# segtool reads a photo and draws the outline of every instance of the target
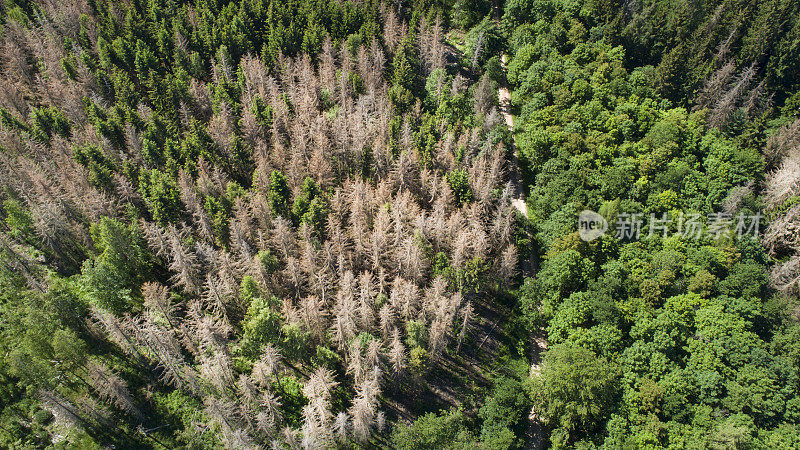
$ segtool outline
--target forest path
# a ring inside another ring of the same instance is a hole
[[[525,197],[525,191],[521,177],[519,165],[518,151],[514,137],[512,141],[513,151],[513,157],[510,177],[514,190],[512,205],[527,218],[529,217]],[[530,337],[529,359],[531,363],[529,377],[538,377],[541,370],[541,352],[547,349],[547,343],[543,336],[543,330],[531,330]],[[543,441],[544,427],[533,407],[528,417],[529,423],[526,433],[527,449],[536,450],[543,448]],[[501,84],[498,89],[498,97],[499,109],[512,136],[514,132],[514,118],[511,105],[511,92],[506,84]],[[533,275],[536,269],[535,256],[532,255],[526,271],[528,275]],[[501,54],[501,66],[504,73],[506,73],[507,55]]]
[[[527,206],[525,202],[518,161],[517,147],[512,139],[513,151],[513,160],[511,172],[511,180],[514,187],[514,195],[512,201],[512,205],[522,214],[527,218],[528,216]],[[498,100],[500,112],[502,115],[509,130],[513,136],[514,128],[514,118],[511,109],[511,95],[510,91],[506,85],[501,85],[498,89]],[[501,65],[504,72],[506,71],[506,61],[507,57],[504,53],[501,57]]]

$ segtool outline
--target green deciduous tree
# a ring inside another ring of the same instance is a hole
[[[466,427],[466,419],[463,412],[459,410],[450,410],[439,415],[432,413],[428,413],[420,417],[411,425],[398,427],[392,436],[392,447],[403,450],[442,449],[452,449],[469,448],[473,439],[469,431]]]
[[[491,393],[485,400],[484,404],[478,411],[479,418],[483,420],[481,431],[481,438],[483,445],[492,448],[512,448],[517,444],[515,435],[522,435],[520,428],[527,425],[527,417],[530,412],[531,402],[527,395],[525,387],[519,381],[506,377],[502,377],[496,380]]]
[[[534,400],[538,412],[548,420],[551,426],[564,429],[573,441],[596,430],[601,425],[613,406],[619,389],[618,383],[619,371],[614,364],[584,348],[562,344],[553,346],[547,351],[542,365],[541,378],[534,388]]]

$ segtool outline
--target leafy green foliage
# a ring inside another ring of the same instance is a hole
[[[599,358],[590,351],[583,348],[566,345],[556,345],[549,349],[543,361],[540,385],[536,389],[537,410],[556,426],[564,430],[572,440],[598,428],[615,400],[619,370],[603,358]]]
[[[76,147],[74,150],[74,159],[88,170],[89,174],[88,179],[91,185],[110,192],[113,188],[112,180],[114,169],[113,165],[97,146],[92,145],[88,145],[84,147]]]
[[[250,304],[242,324],[242,330],[243,336],[241,346],[241,350],[243,355],[251,359],[256,359],[260,354],[262,346],[266,344],[278,344],[281,331],[282,316],[275,309],[277,305],[277,299],[273,299],[266,301],[259,297],[250,299]]]
[[[484,405],[478,410],[478,417],[482,420],[481,437],[483,444],[491,448],[512,448],[518,446],[522,443],[516,441],[516,436],[522,435],[522,430],[527,424],[527,416],[530,411],[531,404],[523,384],[516,380],[505,376],[495,380],[492,393],[486,397]]]
[[[424,81],[420,74],[421,70],[419,58],[419,53],[412,39],[411,34],[402,41],[395,52],[395,56],[393,60],[392,77],[392,87],[389,93],[390,98],[393,104],[398,110],[402,112],[406,111],[413,106],[415,99],[422,97],[424,86]]]
[[[679,217],[717,214],[736,188],[761,179],[766,163],[753,136],[763,133],[764,121],[735,100],[725,121],[720,122],[720,102],[703,100],[715,75],[730,57],[733,71],[743,80],[744,55],[762,54],[765,61],[772,59],[750,39],[755,35],[787,36],[788,28],[776,25],[767,32],[766,7],[780,16],[797,14],[797,9],[742,3],[681,5],[655,1],[629,11],[615,2],[507,1],[503,20],[513,56],[508,66],[508,80],[513,88],[516,140],[529,190],[528,207],[536,227],[536,242],[542,261],[541,271],[520,288],[519,312],[531,329],[543,328],[552,347],[545,358],[540,384],[533,388],[538,412],[549,421],[551,446],[654,447],[695,443],[699,446],[765,442],[783,424],[794,424],[794,403],[782,395],[783,389],[796,390],[793,372],[780,374],[772,366],[788,356],[787,349],[775,347],[790,325],[766,310],[775,300],[769,286],[766,260],[748,247],[751,240],[726,237],[692,239],[677,237]],[[576,217],[584,208],[600,212],[613,228],[622,213],[669,218],[668,235],[651,236],[646,225],[634,243],[608,236],[586,243],[575,234]],[[743,214],[755,214],[761,207],[751,199],[743,199],[735,208]],[[755,76],[766,84],[784,85],[766,69]],[[761,17],[757,22],[744,19],[749,13]]]
[[[429,413],[422,416],[409,426],[399,427],[392,436],[392,447],[404,450],[453,448],[451,449],[468,448],[473,438],[470,432],[465,427],[466,420],[463,412],[459,410],[450,410],[439,415]]]
[[[35,236],[35,230],[33,226],[32,218],[19,201],[8,199],[3,202],[3,207],[5,218],[5,223],[11,231],[12,236],[22,240],[30,242]]]

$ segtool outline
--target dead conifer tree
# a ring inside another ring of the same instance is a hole
[[[279,373],[282,368],[282,358],[279,352],[271,344],[267,344],[262,348],[262,352],[259,360],[253,365],[252,374],[253,379],[262,386],[268,386],[275,376]]]
[[[353,434],[357,441],[363,444],[369,441],[373,432],[377,425],[377,418],[378,396],[380,392],[378,369],[376,367],[370,376],[366,378],[356,388],[356,394],[351,407],[348,411],[352,419],[352,424]]]
[[[176,321],[175,318],[175,306],[171,300],[171,296],[167,287],[156,282],[148,282],[142,285],[142,293],[144,300],[144,305],[152,311],[157,311],[163,315],[167,320],[172,328],[175,328]]]
[[[406,367],[406,359],[407,357],[404,345],[401,338],[399,329],[395,327],[392,333],[392,337],[390,345],[390,349],[388,354],[391,365],[392,372],[394,376],[400,376],[404,374]]]
[[[344,350],[348,342],[354,338],[357,333],[358,305],[356,301],[356,284],[352,272],[347,271],[341,279],[333,312],[334,316],[332,330],[333,335],[332,338],[334,343],[336,343],[340,350]]]
[[[197,272],[198,268],[196,255],[186,247],[182,240],[186,234],[183,230],[179,231],[174,226],[170,226],[169,231],[170,253],[170,269],[174,274],[172,280],[176,285],[183,288],[186,293],[195,294],[199,293],[201,284]]]
[[[379,312],[379,316],[380,330],[381,334],[384,339],[388,339],[390,331],[396,326],[396,318],[394,310],[390,304],[384,304],[381,308]]]
[[[734,75],[735,71],[735,63],[731,60],[715,71],[704,81],[703,85],[698,94],[696,101],[696,109],[710,108],[716,100],[722,96]]]
[[[252,437],[248,435],[244,429],[237,411],[235,402],[218,398],[210,395],[203,399],[205,406],[204,410],[207,415],[220,426],[222,441],[227,448],[247,449],[256,448]]]
[[[518,255],[516,247],[513,245],[509,245],[502,251],[498,264],[497,272],[501,283],[500,288],[503,289],[507,288],[511,283],[512,279],[517,275]]]
[[[470,323],[471,323],[474,312],[471,302],[467,302],[461,312],[462,319],[457,340],[457,347],[456,352],[459,353],[463,342],[469,331]]]
[[[785,125],[780,128],[773,134],[768,137],[764,153],[768,168],[773,167],[777,164],[786,156],[800,147],[800,119],[796,119],[792,123]]]
[[[91,383],[102,399],[111,402],[124,412],[132,417],[138,422],[143,422],[145,417],[134,401],[129,391],[127,383],[124,380],[104,366],[99,364],[92,364],[89,371]]]
[[[262,411],[257,414],[256,421],[258,428],[271,437],[276,437],[280,424],[283,419],[280,410],[281,405],[279,399],[271,392],[268,391],[263,393],[261,403]]]
[[[720,128],[724,127],[728,122],[740,99],[742,98],[752,82],[756,72],[755,65],[752,65],[742,71],[723,95],[719,97],[713,105],[709,118],[709,123],[713,126]]]
[[[768,174],[765,181],[765,203],[769,209],[775,208],[782,204],[800,190],[800,162],[794,158],[784,158],[778,169]]]
[[[313,399],[319,398],[326,400],[330,400],[332,396],[332,391],[339,383],[335,381],[334,373],[331,371],[323,367],[319,367],[313,371],[309,379],[304,385],[303,392],[306,398]]]
[[[340,443],[344,443],[348,440],[349,430],[349,418],[346,412],[342,411],[337,414],[334,423],[334,431],[336,439]]]
[[[333,417],[330,411],[330,406],[329,402],[321,398],[314,398],[302,408],[303,423],[301,431],[303,435],[302,443],[302,447],[309,450],[324,449],[331,449],[335,448],[335,443],[332,422]]]
[[[76,428],[79,426],[87,426],[91,428],[91,424],[81,415],[79,409],[70,402],[62,397],[54,391],[46,390],[41,390],[39,394],[42,402],[42,406],[53,414],[56,426],[65,431]]]

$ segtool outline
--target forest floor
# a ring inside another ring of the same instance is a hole
[[[460,352],[445,352],[432,370],[423,377],[409,380],[400,385],[387,386],[386,411],[396,422],[408,424],[426,412],[456,408],[462,408],[467,415],[475,416],[479,403],[492,383],[492,378],[506,368],[498,356],[507,353],[512,340],[505,332],[503,324],[507,323],[511,314],[511,308],[491,298],[472,298],[475,318],[471,326],[469,335],[465,338]],[[401,397],[393,394],[413,392],[413,395]]]

